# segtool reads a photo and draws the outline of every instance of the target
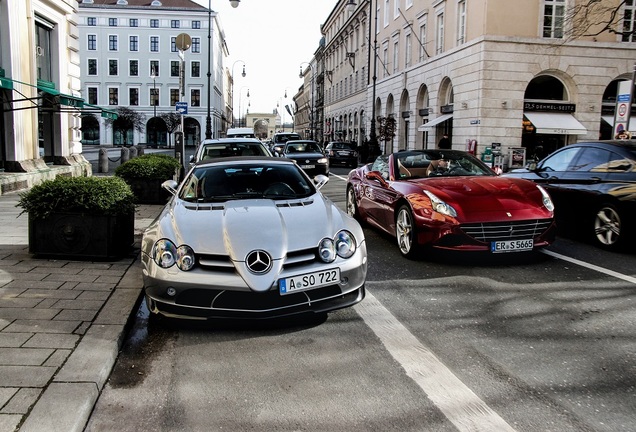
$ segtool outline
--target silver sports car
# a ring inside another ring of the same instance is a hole
[[[144,232],[141,245],[144,288],[149,311],[167,316],[199,319],[218,318],[269,318],[308,312],[326,312],[354,305],[364,299],[367,268],[367,254],[364,234],[359,224],[318,191],[329,179],[325,176],[318,176],[312,181],[292,160],[264,157],[232,157],[195,164],[181,184],[169,180],[163,184],[173,195],[159,216]]]

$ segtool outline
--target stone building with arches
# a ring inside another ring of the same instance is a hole
[[[343,0],[338,3],[322,26],[325,41],[322,60],[324,64],[324,111],[325,131],[329,140],[340,139],[362,143],[369,139],[372,113],[375,112],[376,124],[389,116],[395,120],[395,135],[379,141],[382,152],[435,147],[442,136],[448,133],[454,149],[471,150],[479,154],[489,147],[499,148],[505,156],[521,148],[527,157],[544,155],[559,147],[584,139],[611,138],[617,82],[632,79],[636,50],[631,38],[608,33],[588,37],[568,38],[568,11],[577,1],[553,0],[420,0]],[[621,10],[620,28],[633,28],[636,6],[624,5]]]

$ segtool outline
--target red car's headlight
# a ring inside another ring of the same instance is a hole
[[[554,205],[549,195],[545,189],[539,185],[536,185],[539,190],[541,191],[542,195],[542,201],[544,205],[549,211],[553,212],[554,210]]]
[[[455,209],[450,205],[446,203],[435,195],[427,190],[422,191],[428,196],[431,201],[432,207],[433,210],[441,214],[453,217],[457,217],[457,213]]]

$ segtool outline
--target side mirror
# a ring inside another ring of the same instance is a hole
[[[161,184],[161,187],[166,190],[173,195],[176,195],[178,184],[175,180],[167,180]]]
[[[319,190],[329,181],[328,177],[322,174],[319,174],[313,178],[314,183],[317,189]]]
[[[536,171],[537,169],[537,162],[535,161],[531,161],[527,163],[526,168],[529,171]]]

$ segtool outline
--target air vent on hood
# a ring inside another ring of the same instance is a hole
[[[311,200],[295,201],[277,202],[277,207],[300,207],[307,206],[313,204],[314,200],[310,199]]]
[[[225,206],[222,204],[184,204],[184,207],[189,210],[201,211],[220,210],[224,210]]]

